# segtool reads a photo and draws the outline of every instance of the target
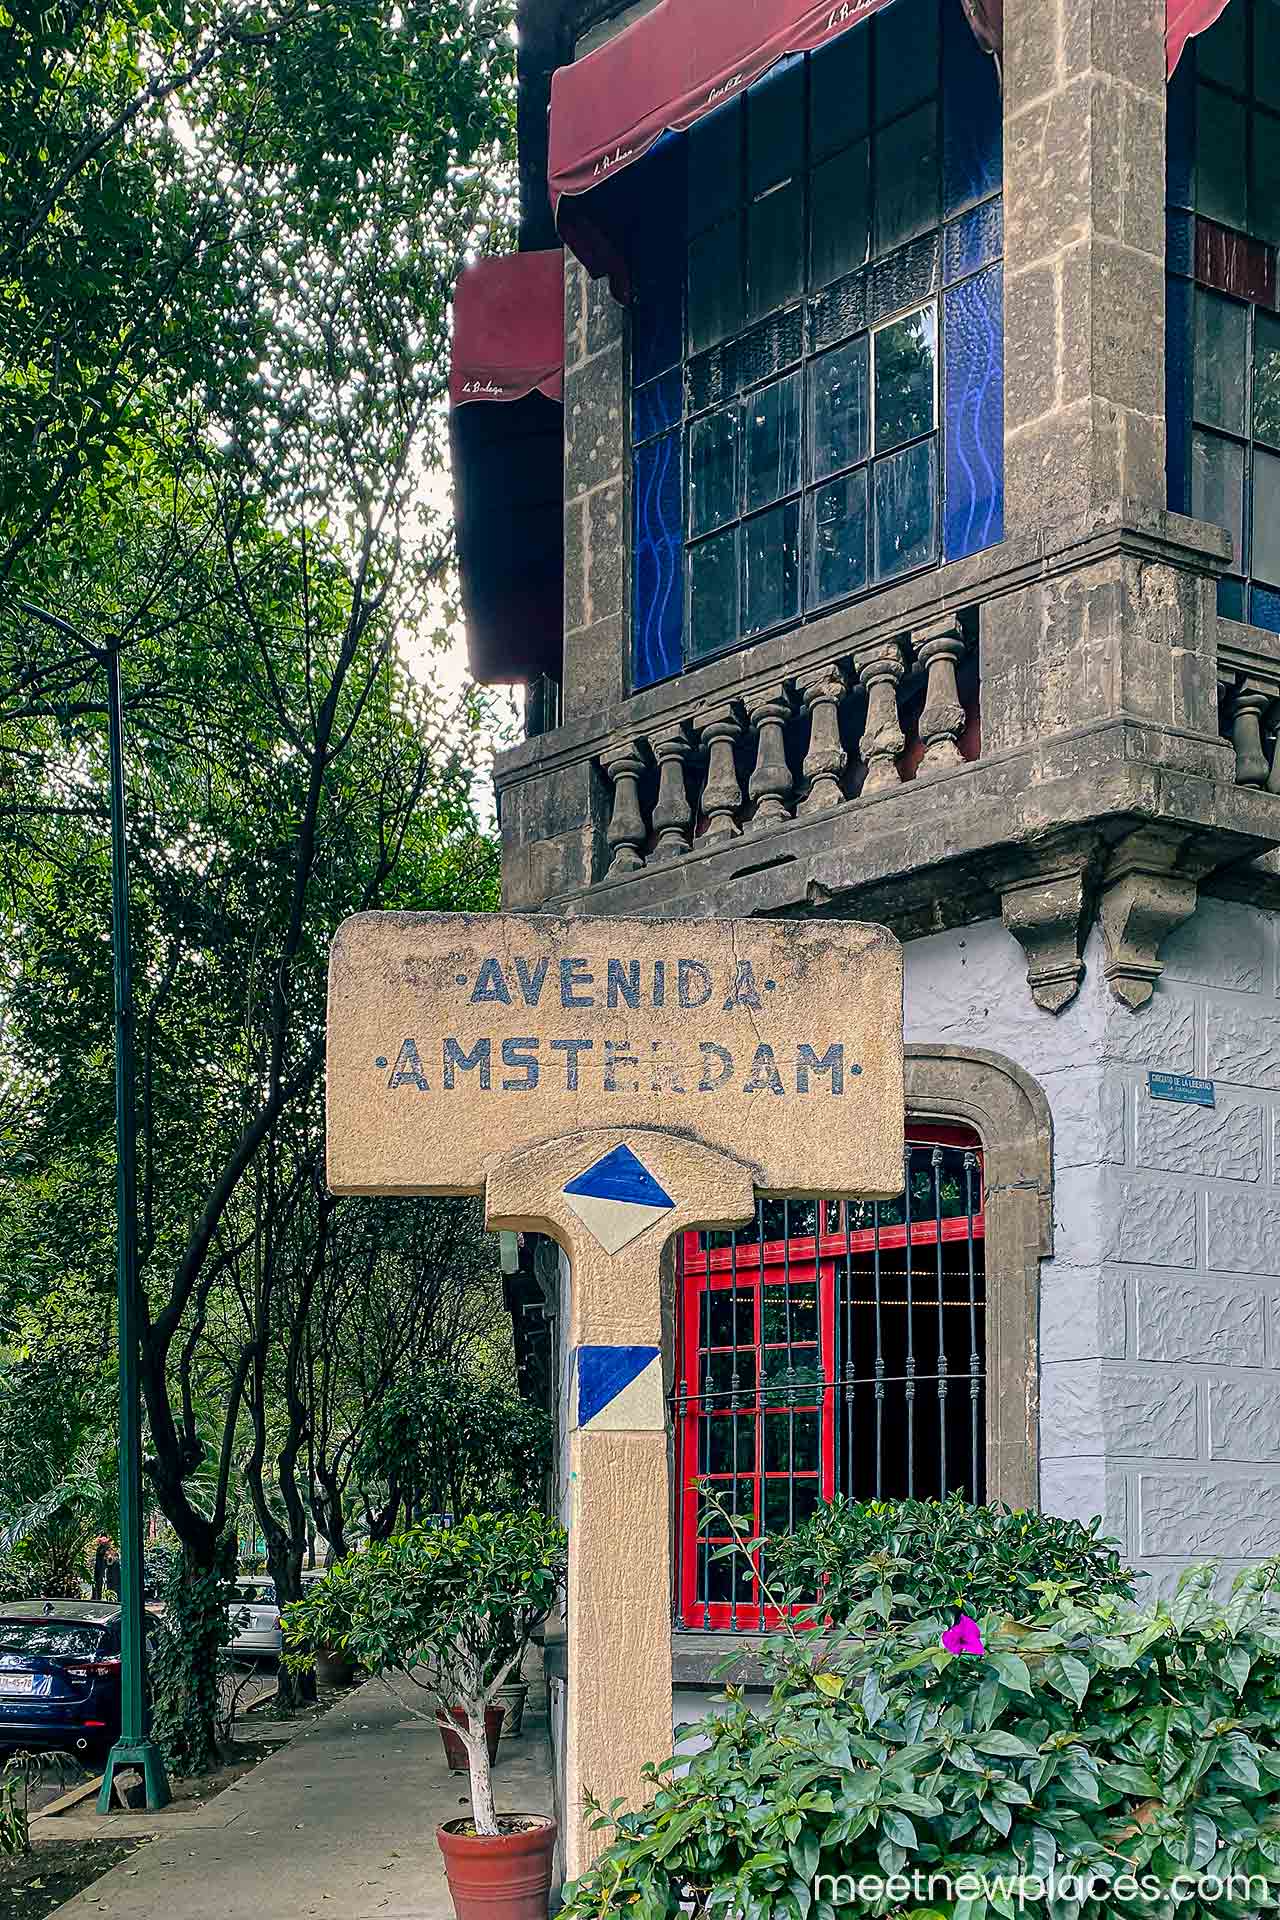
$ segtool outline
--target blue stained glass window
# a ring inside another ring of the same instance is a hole
[[[943,193],[944,211],[949,214],[999,191],[1002,183],[1002,111],[996,62],[979,48],[957,1],[943,6],[944,54]]]
[[[1003,309],[1002,268],[997,266],[949,290],[944,296],[946,452],[944,534],[944,558],[954,560],[984,548],[1003,538]]]
[[[1171,276],[1167,280],[1166,393],[1168,498],[1171,510],[1182,513],[1190,513],[1188,443],[1191,400],[1191,364],[1192,287],[1189,282]]]
[[[633,653],[635,687],[643,687],[682,671],[683,664],[683,566],[681,436],[675,431],[638,449],[634,457],[634,541],[633,548],[634,604]]]
[[[1002,201],[994,200],[975,208],[947,226],[944,232],[944,280],[947,285],[1000,259],[1003,252]]]
[[[1252,624],[1280,634],[1280,593],[1256,586],[1252,589],[1250,616]]]
[[[655,381],[635,388],[633,396],[633,440],[637,443],[655,437],[680,423],[682,408],[682,381],[680,369],[676,367]]]

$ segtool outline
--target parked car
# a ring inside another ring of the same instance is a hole
[[[121,1641],[119,1604],[67,1600],[5,1602],[0,1608],[0,1750],[24,1747],[53,1748],[69,1751],[89,1765],[100,1766],[121,1732]]]
[[[231,1652],[238,1657],[253,1659],[279,1658],[282,1640],[279,1609],[274,1582],[266,1575],[241,1575],[236,1580],[237,1597],[228,1607],[232,1629]]]

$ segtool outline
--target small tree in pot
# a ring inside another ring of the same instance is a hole
[[[545,1915],[556,1825],[542,1816],[496,1814],[484,1715],[523,1659],[534,1629],[548,1615],[564,1582],[568,1542],[563,1528],[534,1509],[522,1514],[472,1515],[448,1529],[417,1528],[345,1558],[285,1612],[282,1622],[286,1663],[296,1670],[308,1669],[320,1648],[341,1648],[373,1674],[406,1680],[430,1697],[432,1717],[441,1728],[459,1733],[466,1745],[472,1804],[471,1822],[452,1822],[438,1834],[460,1920],[467,1920],[467,1886],[501,1885],[509,1873],[521,1880],[522,1898],[509,1911]],[[545,1854],[545,1871],[529,1876],[529,1854]]]

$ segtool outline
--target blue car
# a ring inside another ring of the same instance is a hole
[[[99,1767],[121,1732],[121,1641],[119,1604],[66,1600],[0,1603],[0,1751],[17,1747],[66,1750],[90,1766]]]

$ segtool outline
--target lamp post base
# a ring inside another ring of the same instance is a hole
[[[147,1812],[155,1812],[170,1804],[171,1795],[161,1751],[153,1741],[130,1742],[123,1739],[110,1749],[97,1802],[97,1812],[101,1815],[111,1812],[112,1789],[116,1773],[127,1770],[140,1770],[144,1779]]]

